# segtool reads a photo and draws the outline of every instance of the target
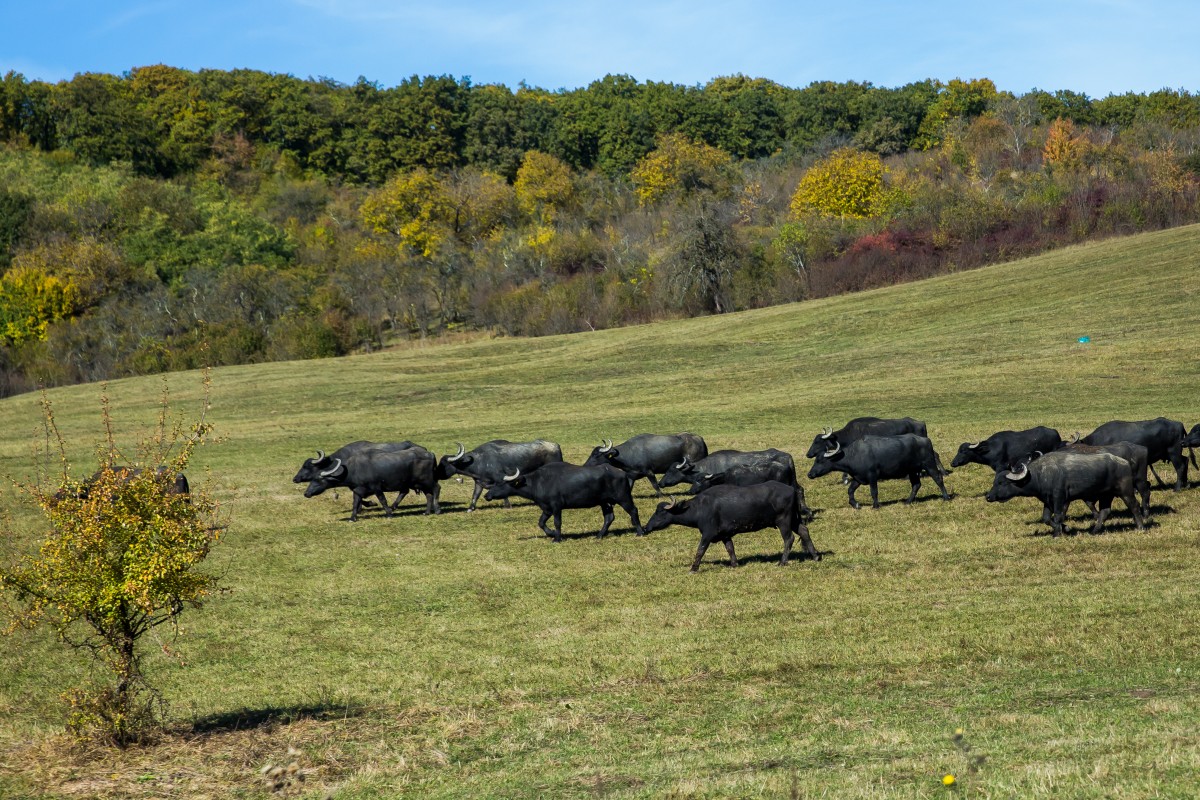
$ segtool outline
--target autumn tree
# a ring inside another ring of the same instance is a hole
[[[195,451],[212,433],[203,411],[191,425],[171,418],[165,387],[156,427],[139,444],[133,458],[127,458],[116,445],[108,398],[100,400],[104,438],[97,449],[100,469],[86,481],[75,477],[48,398],[43,396],[45,439],[53,450],[40,452],[36,481],[16,486],[42,510],[49,530],[35,553],[0,560],[0,606],[8,617],[7,633],[46,624],[64,643],[91,653],[107,674],[92,687],[75,689],[66,694],[71,707],[69,726],[78,735],[124,745],[142,738],[155,727],[156,694],[143,673],[143,639],[161,626],[176,626],[179,615],[188,607],[199,607],[216,587],[216,577],[198,569],[219,536],[216,502],[204,491],[185,492],[177,477],[187,468]],[[17,534],[5,530],[5,542],[12,548]],[[203,409],[208,408],[208,375]]]
[[[525,154],[517,173],[514,187],[517,203],[523,213],[530,217],[545,223],[552,223],[559,212],[573,201],[574,189],[570,168],[557,157],[536,151],[530,151]]]
[[[14,267],[0,277],[0,343],[16,344],[33,339],[45,339],[48,324],[67,317],[75,311],[81,301],[78,287],[70,281],[35,268],[23,267]]]
[[[1078,134],[1072,121],[1060,117],[1050,125],[1043,151],[1043,161],[1049,171],[1073,171],[1082,167],[1090,145],[1086,137]]]
[[[790,207],[793,217],[799,218],[810,212],[829,217],[857,219],[873,217],[880,213],[885,188],[884,184],[885,168],[881,159],[877,154],[842,148],[812,166],[801,179],[791,200]]]
[[[668,134],[659,138],[657,147],[638,162],[631,172],[636,194],[643,205],[653,205],[666,198],[685,196],[697,190],[712,190],[719,187],[730,164],[730,156],[718,148],[694,141],[681,134]]]

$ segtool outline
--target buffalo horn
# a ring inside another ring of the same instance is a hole
[[[968,445],[967,445],[969,449],[977,449],[980,443],[978,442],[976,443],[968,443]]]
[[[600,452],[605,453],[612,451],[612,443],[610,439],[604,439],[600,448]]]
[[[829,458],[835,455],[841,451],[840,442],[835,442],[835,447],[831,450],[827,450],[824,454],[824,458]]]
[[[669,501],[665,505],[664,503],[664,508],[670,509],[675,507],[677,501],[677,497],[671,497]]]
[[[460,442],[456,442],[456,444],[458,451],[456,455],[448,457],[449,462],[455,462],[461,459],[465,453],[465,449],[464,445]]]
[[[512,475],[504,475],[503,478],[506,482],[511,482],[516,480],[520,475],[520,469],[518,468],[516,472]]]
[[[711,480],[714,476],[715,475],[711,473],[707,473],[703,476],[705,480]]]
[[[328,477],[339,471],[342,467],[342,463],[341,459],[334,459],[334,465],[330,469],[320,473],[320,477]]]
[[[321,450],[317,449],[317,456],[315,461],[322,461],[325,457],[325,453]]]
[[[1072,443],[1078,443],[1082,437],[1080,431],[1075,431],[1072,436]]]
[[[1014,481],[1019,481],[1024,479],[1028,474],[1028,465],[1023,463],[1020,472],[1015,472],[1009,471],[1006,475],[1007,478]]]
[[[689,458],[686,454],[682,460],[679,464],[675,465],[675,468],[681,470],[685,469],[689,464]]]
[[[831,437],[833,433],[832,428],[824,427],[820,438],[827,439]]]

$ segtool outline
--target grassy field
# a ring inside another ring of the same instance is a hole
[[[1033,500],[985,504],[990,472],[977,464],[954,471],[946,504],[926,480],[919,503],[905,507],[906,480],[881,486],[882,509],[853,511],[835,475],[804,483],[818,515],[810,530],[823,559],[776,566],[782,542],[774,530],[738,536],[739,570],[724,567],[724,549],[711,548],[698,575],[687,572],[698,534],[680,527],[636,538],[619,508],[614,536],[598,541],[599,511],[567,511],[561,545],[539,534],[532,505],[464,512],[470,485],[446,483],[441,517],[425,518],[412,497],[390,521],[374,511],[352,525],[346,492],[305,501],[290,479],[304,458],[358,438],[417,441],[440,453],[493,438],[557,440],[577,463],[603,438],[691,429],[713,449],[779,447],[801,457],[819,428],[866,414],[922,418],[947,465],[961,442],[1038,424],[1085,432],[1103,421],[1168,416],[1191,426],[1200,419],[1200,226],[1058,251],[1042,257],[875,292],[731,315],[538,340],[498,339],[337,359],[216,370],[213,418],[226,442],[200,451],[192,483],[208,481],[231,515],[229,534],[209,559],[229,591],[186,619],[176,658],[153,658],[151,674],[170,703],[173,728],[159,745],[116,753],[73,751],[62,736],[59,693],[85,673],[79,661],[41,633],[0,639],[0,797],[271,797],[263,767],[294,762],[304,775],[274,796],[643,798],[1194,797],[1200,768],[1200,491],[1154,491],[1154,526],[1137,534],[1121,504],[1106,535],[1089,536],[1080,507],[1068,522],[1076,535],[1052,539]],[[0,473],[27,474],[39,419],[36,396],[0,401]],[[98,386],[51,391],[61,426],[76,456],[86,461],[99,437]],[[151,422],[163,378],[145,378],[108,386],[124,442]],[[177,410],[194,414],[202,386],[196,373],[167,377]],[[7,527],[27,532],[37,519],[4,489]],[[642,482],[636,498],[645,520],[657,503]]]

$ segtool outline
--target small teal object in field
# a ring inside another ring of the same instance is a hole
[[[1090,340],[1091,341],[1089,336],[1081,336],[1078,340],[1079,343],[1085,343],[1083,344],[1090,343]]]

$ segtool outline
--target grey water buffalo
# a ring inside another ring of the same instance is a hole
[[[556,542],[561,542],[561,514],[564,509],[601,508],[603,516],[603,524],[597,536],[605,537],[614,518],[613,507],[619,505],[627,512],[639,536],[646,535],[640,520],[638,510],[632,499],[631,484],[625,472],[610,465],[584,466],[552,461],[527,474],[518,471],[502,477],[501,481],[489,488],[486,495],[487,500],[503,499],[515,495],[531,500],[542,510],[538,526]],[[553,515],[555,530],[547,529],[546,522]]]
[[[1166,485],[1153,468],[1154,464],[1161,461],[1169,461],[1175,469],[1177,477],[1174,489],[1180,491],[1187,486],[1187,461],[1183,454],[1185,431],[1183,423],[1162,417],[1153,420],[1135,421],[1111,421],[1100,426],[1088,435],[1079,439],[1080,443],[1090,445],[1107,445],[1123,441],[1142,445],[1147,448],[1149,468],[1161,487]]]
[[[698,494],[718,485],[749,486],[774,481],[794,487],[798,492],[802,521],[807,522],[813,519],[812,510],[806,505],[804,489],[798,483],[793,459],[789,453],[773,449],[762,451],[764,457],[750,463],[736,464],[721,472],[703,474],[696,478],[692,485],[694,492]]]
[[[334,464],[335,460],[345,460],[356,453],[366,450],[399,451],[421,446],[407,440],[400,442],[376,442],[365,440],[361,440],[344,445],[327,456],[323,450],[318,449],[316,457],[305,460],[296,474],[293,478],[293,483],[307,483],[317,477],[319,473],[328,469]]]
[[[689,483],[693,492],[697,491],[697,482],[707,474],[719,474],[739,465],[752,467],[763,465],[769,462],[778,462],[783,470],[791,462],[794,475],[794,465],[791,455],[772,448],[760,451],[719,450],[701,459],[694,460],[686,456],[678,463],[670,466],[659,483],[664,487],[670,487],[685,482]]]
[[[519,471],[524,474],[528,474],[546,464],[563,462],[561,447],[556,443],[543,440],[516,443],[505,440],[491,440],[469,451],[460,443],[456,443],[458,450],[456,454],[443,456],[438,465],[437,473],[440,481],[459,474],[467,476],[474,480],[474,489],[468,511],[474,511],[480,495],[486,490],[503,482],[504,476]]]
[[[1113,498],[1120,496],[1131,512],[1138,531],[1144,530],[1143,519],[1135,497],[1132,469],[1128,461],[1109,453],[1090,453],[1074,452],[1064,449],[995,474],[993,486],[986,496],[987,502],[1004,502],[1014,497],[1035,497],[1051,510],[1052,535],[1058,536],[1064,532],[1066,509],[1074,499],[1094,502],[1098,507],[1092,530],[1093,534],[1101,532],[1110,511]]]
[[[701,539],[690,570],[696,572],[709,545],[717,541],[724,543],[730,559],[730,566],[737,567],[737,562],[732,537],[739,533],[777,527],[783,538],[783,550],[779,564],[787,565],[796,534],[800,537],[805,552],[816,561],[822,559],[813,544],[802,518],[803,501],[796,485],[769,481],[749,486],[716,485],[685,501],[674,498],[669,502],[660,503],[646,526],[647,532],[657,531],[672,525],[681,525],[696,528],[700,531]]]
[[[676,435],[638,434],[615,446],[609,439],[592,450],[584,465],[592,466],[608,463],[628,473],[632,481],[647,477],[658,496],[664,494],[656,476],[666,473],[671,465],[679,462],[686,457],[694,462],[708,456],[708,448],[703,438],[695,434],[685,432]]]
[[[412,489],[426,494],[426,514],[440,514],[439,496],[441,487],[436,477],[436,460],[433,454],[423,448],[411,448],[398,451],[385,451],[365,449],[344,459],[335,459],[333,464],[311,480],[303,495],[307,498],[314,497],[333,487],[348,487],[354,496],[350,520],[356,522],[365,496],[374,495],[383,507],[387,517],[391,517],[401,498]],[[400,492],[396,501],[389,507],[384,494],[388,491]]]
[[[922,474],[928,474],[938,487],[944,500],[951,500],[942,478],[945,473],[939,457],[928,438],[913,433],[898,436],[865,436],[847,446],[835,444],[832,449],[819,453],[808,475],[811,480],[838,470],[849,477],[848,492],[850,505],[856,509],[861,508],[855,497],[856,489],[865,484],[870,487],[873,507],[878,508],[878,481],[908,477],[912,489],[905,503],[913,502],[919,489]]]
[[[873,417],[861,417],[852,420],[837,431],[827,428],[814,438],[813,442],[806,454],[807,458],[814,458],[840,444],[843,448],[865,436],[896,436],[906,434],[913,434],[921,436],[928,436],[926,424],[922,421],[907,417],[893,419]]]
[[[1135,495],[1140,498],[1142,515],[1145,522],[1149,522],[1151,489],[1148,477],[1148,451],[1144,446],[1123,441],[1108,445],[1086,445],[1079,442],[1068,443],[1064,446],[1063,451],[1089,454],[1108,453],[1128,461],[1131,467]],[[1093,503],[1088,502],[1093,514],[1097,513]],[[1044,515],[1045,521],[1049,522],[1049,517]]]
[[[1007,470],[1015,463],[1028,459],[1036,453],[1049,453],[1061,448],[1064,443],[1058,431],[1044,426],[1039,426],[1021,431],[1000,431],[976,443],[963,443],[951,463],[951,467],[960,467],[970,463],[978,463],[988,466],[995,472],[1002,469]]]

